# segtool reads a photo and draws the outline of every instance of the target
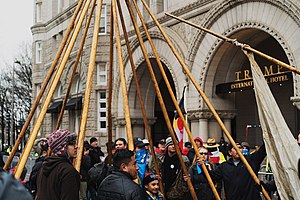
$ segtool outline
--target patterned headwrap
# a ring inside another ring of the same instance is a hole
[[[61,130],[56,130],[50,134],[50,135],[48,139],[48,143],[53,154],[57,156],[62,156],[64,153],[65,155],[67,141],[67,137],[70,135],[73,135],[71,131],[67,130],[65,130],[59,129]]]

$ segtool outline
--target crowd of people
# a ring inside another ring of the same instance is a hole
[[[98,145],[98,139],[93,137],[85,141],[82,154],[80,173],[74,168],[73,161],[77,155],[77,135],[67,130],[56,130],[50,134],[48,139],[43,138],[36,141],[36,150],[38,157],[32,170],[29,179],[24,188],[31,194],[30,198],[22,197],[26,199],[56,200],[60,199],[69,200],[100,200],[113,199],[152,200],[193,199],[186,181],[190,179],[198,200],[210,200],[215,199],[215,195],[209,184],[209,180],[204,173],[203,166],[207,169],[219,196],[223,199],[234,200],[261,200],[261,184],[269,191],[276,190],[275,182],[262,183],[258,184],[254,181],[233,145],[226,142],[222,136],[218,143],[213,137],[204,142],[200,137],[193,138],[201,157],[198,158],[190,142],[186,142],[179,156],[176,152],[174,142],[171,137],[161,139],[155,148],[151,150],[148,139],[134,138],[134,151],[128,150],[126,138],[118,138],[112,144],[106,143],[107,150],[112,149],[112,162],[107,158]],[[250,147],[247,142],[235,143],[245,157],[252,169],[257,174],[263,161],[267,155],[264,144],[257,150],[250,152]],[[154,160],[150,154],[153,150],[158,164],[159,171],[155,171]],[[12,177],[2,171],[1,179],[11,181]],[[183,171],[180,162],[181,157],[188,172],[188,177]],[[0,199],[5,195],[5,189],[0,189]],[[0,164],[4,165],[3,159]],[[16,184],[19,189],[21,185]]]

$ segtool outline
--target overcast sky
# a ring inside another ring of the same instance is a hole
[[[23,47],[25,43],[31,43],[32,39],[30,27],[33,25],[33,0],[1,0],[0,13],[0,70],[7,67],[5,63],[12,65],[14,57],[18,55],[20,51],[19,50],[23,43]]]

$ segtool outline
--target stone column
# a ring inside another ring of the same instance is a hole
[[[224,119],[223,122],[224,120],[224,124],[229,133],[231,134],[231,119]],[[228,138],[224,135],[223,136],[226,142],[229,142]]]
[[[202,141],[206,141],[208,137],[208,122],[212,115],[209,111],[191,111],[188,113],[188,117],[191,122],[191,131],[193,135],[194,139],[196,137],[200,137],[204,140]]]
[[[207,141],[208,137],[208,119],[202,118],[200,119],[199,120],[199,137],[202,138],[203,141]]]
[[[231,111],[230,112],[224,111],[222,112],[220,112],[219,115],[223,122],[225,126],[225,127],[230,134],[231,134],[232,130],[231,129],[231,121],[236,115],[236,113]],[[225,134],[223,133],[224,138],[226,142],[230,142],[229,141]],[[223,131],[221,131],[220,137],[218,139],[220,138]]]

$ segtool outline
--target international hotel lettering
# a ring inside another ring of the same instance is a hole
[[[244,70],[242,71],[238,71],[234,72],[235,74],[235,78],[234,82],[219,84],[216,88],[216,93],[218,94],[224,93],[228,93],[240,91],[253,88],[253,82],[252,77],[251,70]],[[264,66],[262,69],[263,74],[268,84],[273,84],[277,83],[280,84],[287,81],[291,81],[292,79],[292,74],[290,71],[286,71],[285,69],[278,65],[277,66],[271,65],[269,66]]]

